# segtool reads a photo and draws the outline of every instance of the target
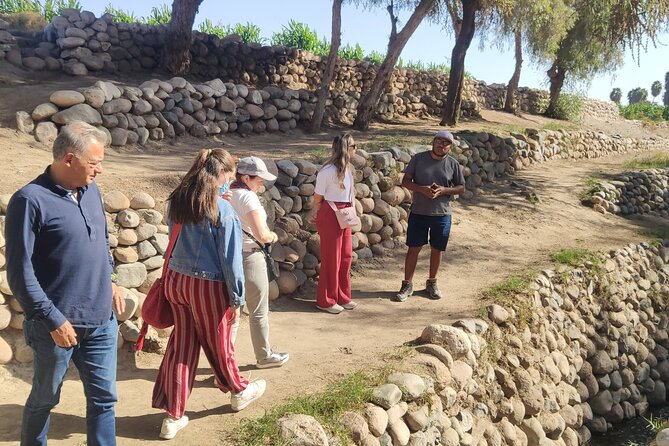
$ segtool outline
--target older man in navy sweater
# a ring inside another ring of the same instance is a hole
[[[112,301],[117,312],[124,311],[124,300],[111,280],[113,261],[110,255],[105,213],[99,190],[94,180],[102,171],[105,135],[90,124],[76,122],[62,128],[53,145],[53,161],[41,175],[15,193],[9,202],[5,225],[8,282],[25,315],[24,332],[26,340],[34,352],[34,374],[32,390],[24,408],[21,441],[22,446],[46,445],[51,411],[59,401],[61,386],[70,361],[76,365],[86,393],[87,445],[115,445],[116,359],[118,326],[112,308]]]

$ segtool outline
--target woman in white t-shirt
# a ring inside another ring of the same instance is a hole
[[[253,156],[240,159],[237,168],[236,180],[231,187],[232,193],[231,204],[238,214],[244,234],[243,239],[243,262],[245,278],[246,304],[249,315],[250,333],[258,368],[279,367],[288,361],[290,354],[272,351],[269,341],[269,324],[268,320],[269,306],[269,284],[266,260],[256,240],[261,244],[273,243],[278,240],[277,234],[270,230],[267,224],[267,214],[260,201],[257,192],[264,186],[264,180],[274,181],[277,177],[270,173],[262,160]],[[233,344],[236,337],[238,325],[233,328]]]
[[[350,268],[352,261],[352,233],[350,228],[341,229],[331,204],[339,208],[354,206],[354,174],[350,159],[355,153],[356,147],[353,137],[346,133],[335,138],[332,144],[332,155],[317,175],[314,197],[316,212],[315,222],[320,238],[320,254],[321,262],[317,294],[317,308],[336,315],[345,309],[352,310],[358,305],[351,300]]]

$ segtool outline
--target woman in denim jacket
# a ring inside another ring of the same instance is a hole
[[[244,277],[242,261],[242,233],[239,220],[231,205],[221,197],[235,174],[235,159],[224,149],[202,149],[179,185],[169,196],[168,221],[171,233],[175,224],[182,224],[165,276],[166,296],[173,310],[175,322],[153,391],[153,407],[165,410],[167,416],[163,421],[160,437],[169,440],[188,423],[188,417],[184,415],[186,402],[192,390],[201,346],[214,372],[216,385],[224,392],[231,391],[231,409],[238,412],[260,397],[265,391],[265,380],[258,380],[251,383],[240,375],[235,359],[230,330],[240,314],[240,308],[244,303]]]

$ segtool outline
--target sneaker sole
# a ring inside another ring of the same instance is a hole
[[[244,409],[257,400],[264,394],[264,390],[263,393],[248,401],[239,406],[235,407],[231,405],[231,407],[234,412],[238,412]]]
[[[408,295],[404,298],[403,299],[397,296],[395,296],[392,300],[396,302],[404,302],[410,297],[414,294],[413,293]]]
[[[167,440],[171,440],[171,439],[175,438],[175,437],[177,433],[188,425],[188,423],[187,423],[183,426],[182,426],[176,430],[173,434],[165,434],[161,432],[159,435],[159,438]]]
[[[342,312],[344,310],[334,310],[329,307],[322,307],[316,306],[316,308],[322,311],[332,314],[338,314]]]
[[[283,361],[263,364],[258,363],[256,364],[256,368],[261,369],[276,368],[280,367],[286,363],[289,359],[289,357],[286,357]]]

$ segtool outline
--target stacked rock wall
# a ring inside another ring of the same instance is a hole
[[[11,51],[15,42],[15,38],[7,31],[8,27],[8,23],[4,20],[0,18],[0,61],[2,61],[6,58],[6,54]]]
[[[199,137],[236,132],[246,134],[283,131],[288,133],[302,122],[311,120],[317,96],[306,90],[281,89],[275,86],[267,86],[261,89],[250,88],[242,84],[224,83],[219,77],[200,84],[192,84],[179,76],[168,80],[153,79],[136,86],[125,86],[99,80],[91,87],[76,90],[55,91],[50,97],[50,101],[39,105],[31,112],[17,112],[17,127],[22,131],[35,134],[37,140],[48,143],[54,139],[60,126],[76,120],[81,120],[97,126],[109,134],[109,142],[114,146],[138,143],[143,146],[149,139],[158,141],[187,133]],[[660,148],[667,145],[662,139],[637,140],[628,138],[609,137],[601,133],[589,132],[541,131],[527,128],[527,134],[515,134],[508,138],[502,138],[486,133],[461,134],[462,148],[476,145],[489,151],[489,157],[474,155],[474,159],[480,158],[484,161],[514,161],[515,165],[497,166],[498,174],[509,172],[509,166],[516,169],[533,162],[555,158],[591,158],[614,152],[621,152],[639,148]],[[339,120],[350,121],[355,115],[356,98],[337,96],[328,107],[329,114]],[[379,108],[401,106],[404,113],[407,107],[418,113],[424,109],[405,105],[395,95],[387,94],[379,104]]]
[[[669,379],[669,317],[666,312],[669,295],[669,240],[665,246],[631,245],[594,259],[575,269],[545,270],[531,283],[529,290],[506,300],[511,306],[489,305],[487,319],[462,319],[451,325],[429,325],[421,335],[422,344],[400,366],[401,372],[390,374],[388,383],[374,389],[372,399],[361,413],[346,413],[339,421],[357,445],[512,445],[516,446],[539,445],[572,446],[587,444],[593,433],[604,433],[621,421],[645,415],[650,406],[666,404]],[[281,436],[288,442],[304,435],[304,429],[296,427],[295,419],[304,416],[295,415],[279,420]],[[303,419],[312,433],[321,429],[314,419]],[[310,444],[328,445],[327,441]]]
[[[137,72],[152,69],[160,65],[166,34],[166,25],[157,25],[115,23],[112,15],[106,14],[97,19],[92,12],[66,9],[44,29],[44,41],[33,47],[26,47],[12,51],[11,62],[35,70],[60,70],[73,75],[84,75],[97,72]],[[253,44],[243,44],[237,36],[229,36],[223,39],[193,31],[191,75],[205,79],[218,78],[259,88],[270,85],[297,90],[318,91],[325,66],[325,59],[294,48]],[[389,119],[404,116],[412,118],[426,114],[439,115],[446,95],[448,76],[438,71],[426,72],[400,68],[394,70],[391,81],[377,110],[380,116]],[[354,110],[361,92],[368,91],[379,67],[367,61],[340,60],[335,71],[330,100],[346,104],[348,110],[335,110],[332,116],[344,123],[351,123],[350,109]],[[477,80],[465,79],[463,95],[463,113],[474,114],[481,108],[502,109],[507,91],[505,85],[489,85]],[[521,88],[518,93],[518,106],[521,111],[540,114],[547,106],[548,92],[540,90]],[[589,115],[605,118],[618,115],[615,104],[595,101],[586,107]]]
[[[669,217],[669,168],[662,169],[650,169],[638,172],[627,172],[617,175],[610,180],[599,181],[595,187],[589,200],[595,210],[602,213],[610,213],[626,215],[651,213],[665,217]]]

